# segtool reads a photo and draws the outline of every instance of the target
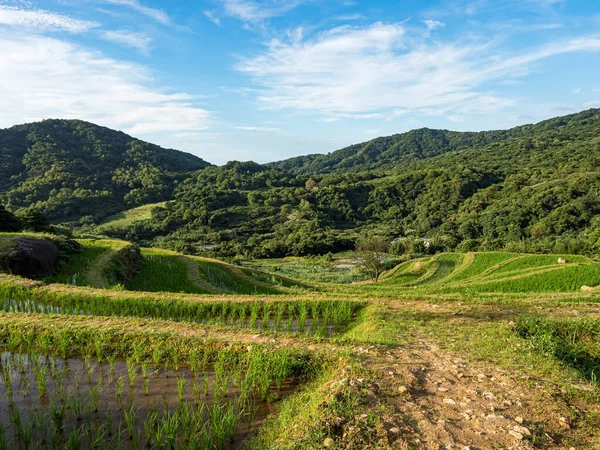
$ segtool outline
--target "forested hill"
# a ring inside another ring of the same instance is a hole
[[[389,148],[387,170],[359,170],[366,165],[357,164],[351,172],[337,168],[330,174],[315,165],[292,167],[263,166],[252,163],[233,163],[203,170],[181,183],[175,191],[173,200],[152,210],[152,217],[126,226],[105,224],[101,230],[107,234],[193,253],[201,250],[203,245],[218,245],[212,251],[220,256],[245,255],[259,257],[328,253],[352,248],[358,236],[369,235],[431,237],[437,250],[503,250],[525,252],[600,253],[600,110],[588,111],[506,131],[479,133],[454,133],[421,130],[376,141],[415,142],[413,151],[393,160],[394,149]],[[356,155],[342,160],[349,164],[359,160]],[[366,167],[370,167],[383,159],[372,158]],[[310,168],[314,174],[299,173]]]
[[[524,145],[530,145],[533,149],[535,140],[544,139],[555,133],[563,133],[570,129],[577,135],[583,132],[598,132],[597,116],[600,110],[592,109],[580,113],[548,120],[532,125],[525,125],[506,130],[475,132],[457,132],[424,128],[390,136],[377,138],[367,142],[350,146],[327,154],[314,154],[296,157],[269,164],[268,166],[284,169],[299,175],[307,175],[365,171],[369,170],[404,171],[411,170],[418,166],[421,161],[448,153],[472,149],[481,149],[492,144],[506,144],[512,141]]]
[[[208,163],[192,155],[175,150],[166,149],[134,138],[124,133],[78,120],[47,120],[40,122],[17,126],[0,131],[0,197],[10,210],[35,207],[53,221],[76,220],[88,215],[100,218],[134,206],[170,199],[177,182],[184,179],[193,171],[206,167]]]

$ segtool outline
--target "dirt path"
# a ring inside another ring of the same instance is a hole
[[[571,449],[598,448],[585,430],[577,426],[588,413],[567,402],[567,395],[551,382],[534,378],[518,377],[492,366],[468,360],[425,341],[420,340],[405,347],[381,351],[366,355],[367,363],[379,375],[381,392],[395,407],[400,419],[390,436],[393,448],[446,449],[530,449],[534,448]]]

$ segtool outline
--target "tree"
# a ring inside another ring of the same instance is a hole
[[[381,273],[385,255],[389,248],[389,239],[382,236],[371,236],[359,240],[356,245],[356,251],[362,268],[369,276],[373,282],[377,282]]]
[[[19,212],[19,217],[25,229],[31,231],[40,232],[47,231],[50,224],[48,220],[43,213],[38,210],[34,208],[30,208],[24,211]]]
[[[7,211],[3,205],[0,205],[0,232],[16,232],[22,230],[23,227],[21,223],[18,218],[14,216],[11,212]]]

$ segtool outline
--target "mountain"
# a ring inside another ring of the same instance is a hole
[[[46,121],[0,131],[0,202],[26,223],[25,209],[33,205],[55,222],[65,222],[85,233],[98,233],[191,253],[209,250],[219,256],[268,257],[290,255],[323,254],[352,248],[358,236],[371,235],[431,237],[437,249],[449,251],[502,250],[506,251],[600,254],[600,110],[590,110],[508,130],[468,133],[424,129],[382,138],[324,155],[311,155],[265,165],[248,162],[231,162],[218,168],[190,155],[161,148],[108,129],[77,121]],[[142,205],[147,206],[103,220],[108,216]]]
[[[404,170],[414,167],[421,161],[447,154],[472,149],[480,149],[490,145],[518,140],[525,143],[529,139],[552,133],[561,133],[566,130],[585,128],[590,131],[590,124],[597,123],[598,110],[592,109],[576,114],[547,120],[534,125],[525,125],[506,130],[475,132],[457,132],[424,128],[386,137],[380,137],[364,143],[358,144],[327,154],[314,154],[292,158],[269,164],[269,166],[288,170],[295,174],[304,175],[356,172],[371,170]]]
[[[123,210],[147,203],[157,202],[171,198],[175,185],[194,171],[205,168],[210,164],[192,155],[175,150],[167,149],[136,139],[124,133],[78,120],[47,120],[40,122],[15,126],[11,128],[0,130],[0,197],[9,209],[16,211],[34,206],[53,221],[77,220],[87,216],[89,221],[94,221]]]
[[[116,226],[107,234],[193,253],[209,246],[219,256],[271,257],[288,255],[321,254],[353,248],[355,240],[361,235],[412,236],[433,238],[436,248],[448,251],[501,250],[527,252],[600,253],[600,110],[589,111],[503,131],[461,133],[438,130],[420,130],[376,140],[326,155],[303,157],[263,166],[253,163],[234,163],[206,169],[182,182],[175,190],[173,200],[152,210],[151,217],[124,227]],[[108,223],[103,230],[111,230]]]

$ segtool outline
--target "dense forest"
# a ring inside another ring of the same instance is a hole
[[[132,138],[124,133],[76,120],[47,120],[42,122],[17,126],[0,131],[0,198],[6,207],[14,211],[33,207],[55,222],[60,221],[79,220],[86,216],[90,222],[134,206],[170,199],[177,182],[182,180],[192,171],[206,167],[208,163],[192,155],[174,150],[169,150]]]
[[[177,178],[190,163],[179,159],[180,153],[174,153],[169,165],[159,157],[166,155],[156,150],[149,164],[163,169],[161,181],[150,185],[126,183],[130,190],[120,190],[121,175],[142,176],[140,169],[147,161],[142,156],[120,161],[106,187],[107,192],[120,192],[119,205],[133,206],[168,199],[172,200],[151,209],[151,216],[131,222],[101,225],[103,234],[192,253],[208,251],[220,256],[271,257],[289,255],[323,254],[352,248],[361,235],[382,235],[391,239],[399,236],[432,238],[435,250],[500,250],[596,254],[600,252],[600,110],[589,111],[503,131],[465,133],[423,129],[371,141],[324,155],[311,155],[265,165],[248,162],[232,162],[220,167],[205,167],[186,177]],[[36,194],[34,205],[52,218],[67,218],[83,232],[93,233],[103,217],[93,213],[82,213],[85,197],[63,201],[62,208],[52,208],[57,198],[34,186],[52,186],[50,158],[46,172],[19,171],[3,160],[0,170],[11,175],[11,183],[6,192],[6,207],[19,215],[19,209],[28,206],[27,197],[20,194],[28,187]],[[78,172],[62,170],[71,184],[77,180]],[[48,145],[40,147],[40,155],[58,153]],[[57,178],[52,188],[60,191],[65,188]],[[0,136],[0,148],[8,148],[7,142]],[[176,180],[166,187],[166,177]]]

